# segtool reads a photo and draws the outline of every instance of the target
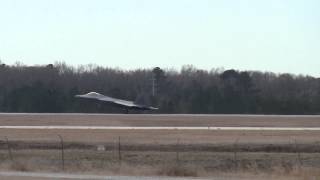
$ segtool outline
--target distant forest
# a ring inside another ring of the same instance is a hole
[[[320,79],[315,77],[287,74],[277,74],[268,72],[213,69],[209,71],[198,69],[190,65],[183,66],[180,70],[155,68],[148,69],[125,70],[114,68],[107,68],[94,65],[89,65],[74,67],[61,62],[44,66],[26,66],[18,63],[10,66],[4,64],[0,64],[0,112],[62,112],[121,113],[122,110],[100,102],[95,102],[74,98],[74,95],[94,91],[113,97],[130,100],[159,107],[158,111],[148,113],[196,113],[229,114],[320,114]]]

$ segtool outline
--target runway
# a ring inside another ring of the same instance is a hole
[[[32,130],[65,130],[190,130],[223,131],[320,131],[320,127],[313,127],[315,128],[309,127],[302,128],[296,127],[131,127],[109,126],[0,126],[0,129],[11,129]]]
[[[208,129],[208,127],[214,129],[233,129],[237,127],[257,129],[258,127],[260,131],[263,127],[272,128],[298,128],[297,130],[301,128],[320,128],[320,115],[247,115],[239,114],[241,115],[207,114],[98,114],[68,113],[0,113],[0,126],[44,126],[50,128],[56,128],[62,126],[65,128],[70,128],[73,126],[78,126],[75,128],[89,127],[103,127],[101,128],[110,127],[114,128],[117,127],[127,127],[131,129],[134,127],[138,128],[147,127],[153,128],[158,127],[161,129],[175,129],[179,128],[192,129]]]
[[[0,112],[0,117],[3,116],[107,116],[112,117],[110,116],[123,117],[153,117],[256,117],[277,118],[320,118],[320,115],[283,115],[269,114],[271,115],[263,114],[114,114],[110,113],[106,114],[102,113],[8,113]]]

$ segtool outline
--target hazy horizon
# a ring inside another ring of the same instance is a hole
[[[180,69],[184,65],[193,65],[198,68],[208,70],[216,68],[283,73],[299,74],[320,77],[320,22],[319,0],[274,0],[266,1],[244,0],[226,0],[222,1],[200,0],[177,0],[173,1],[165,0],[124,0],[114,1],[94,0],[90,1],[82,0],[57,1],[41,0],[20,1],[16,0],[0,0],[0,59],[3,63],[12,64],[19,61],[27,65],[48,64],[64,60],[67,64],[75,66],[87,64],[95,64],[106,67],[126,69],[149,68],[155,67]]]

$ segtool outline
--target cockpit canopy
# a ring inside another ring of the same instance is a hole
[[[102,94],[95,92],[90,92],[86,94],[86,96],[91,97],[99,97],[104,96]]]

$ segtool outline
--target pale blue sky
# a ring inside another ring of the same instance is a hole
[[[4,63],[12,64],[17,60],[29,65],[53,63],[55,61],[64,61],[69,64],[75,65],[92,63],[110,67],[119,67],[125,69],[159,67],[180,69],[182,65],[191,64],[199,68],[208,69],[220,67],[244,70],[255,70],[279,72],[286,72],[298,74],[307,74],[320,77],[320,0],[315,0],[0,0],[0,58]]]

